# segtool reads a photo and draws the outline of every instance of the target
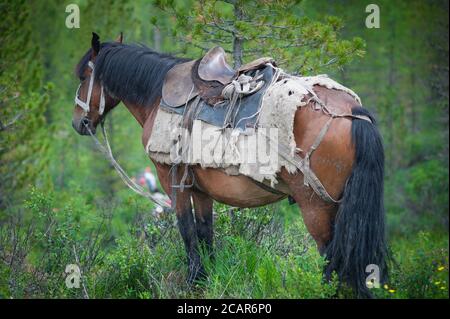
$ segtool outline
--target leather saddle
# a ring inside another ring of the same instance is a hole
[[[221,94],[224,87],[241,74],[254,70],[261,69],[265,67],[268,62],[275,66],[275,61],[268,57],[260,58],[242,66],[237,71],[227,64],[225,52],[222,47],[217,46],[208,51],[199,61],[195,60],[175,65],[166,75],[162,89],[162,105],[169,108],[176,108],[186,104],[195,97],[199,96],[209,104],[215,104],[223,100]]]

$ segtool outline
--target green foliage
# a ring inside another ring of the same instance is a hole
[[[32,190],[21,214],[11,212],[7,219],[1,222],[0,233],[1,260],[5,262],[0,264],[0,293],[3,298],[62,298],[275,298],[327,298],[352,297],[352,293],[338,288],[336,277],[330,282],[323,281],[322,270],[325,265],[304,225],[298,217],[291,223],[284,225],[281,215],[274,213],[287,204],[260,209],[230,210],[222,205],[216,205],[216,238],[214,259],[210,257],[206,249],[202,250],[202,258],[209,276],[191,289],[186,282],[185,252],[176,225],[174,215],[165,215],[160,219],[154,219],[150,214],[136,210],[129,227],[123,231],[115,232],[111,224],[113,216],[105,214],[86,204],[83,193],[72,199],[62,208],[54,207],[59,195]],[[394,240],[391,247],[397,264],[391,268],[390,279],[386,287],[374,290],[378,298],[448,298],[448,247],[448,239],[441,237],[433,238],[429,233],[420,233],[415,240]],[[78,289],[70,289],[65,286],[65,267],[69,264],[78,264],[82,272],[82,286]]]
[[[406,233],[423,229],[434,230],[439,230],[443,225],[448,224],[448,210],[449,204],[448,189],[448,165],[439,160],[435,159],[421,162],[409,168],[397,171],[393,177],[387,182],[386,189],[388,216],[388,224],[392,232]]]
[[[211,274],[202,286],[205,290],[206,298],[329,298],[334,296],[336,292],[336,284],[323,282],[322,272],[324,261],[318,254],[313,241],[307,234],[305,227],[299,220],[285,228],[276,212],[276,206],[257,209],[230,210],[221,205],[216,205],[215,209],[217,213],[216,228],[218,235],[217,250],[212,260],[205,254],[207,272]]]
[[[377,292],[378,297],[385,298],[397,298],[401,299],[410,298],[449,298],[449,276],[448,249],[442,247],[448,247],[448,238],[442,237],[435,238],[429,233],[420,232],[416,238],[412,241],[408,240],[402,240],[396,241],[391,248],[395,252],[394,257],[398,264],[393,267],[390,276],[390,281]]]
[[[2,45],[0,52],[0,161],[0,192],[9,197],[16,195],[12,190],[20,190],[23,186],[34,182],[47,185],[49,181],[43,173],[46,169],[49,161],[48,155],[49,141],[48,136],[52,134],[52,126],[47,119],[49,100],[52,89],[52,84],[48,83],[41,89],[43,82],[43,68],[39,58],[39,46],[30,41],[32,29],[28,23],[31,12],[30,7],[21,1],[16,1],[2,4],[2,15],[6,16],[0,20],[0,41]],[[40,152],[42,156],[35,156]]]
[[[204,51],[219,44],[236,59],[236,54],[240,55],[240,49],[246,62],[261,56],[272,56],[284,68],[290,71],[302,74],[311,74],[315,72],[322,72],[332,66],[341,66],[350,62],[353,58],[364,56],[364,41],[358,37],[348,40],[341,40],[339,36],[343,26],[342,20],[334,16],[327,16],[319,21],[310,19],[302,13],[303,9],[302,2],[297,0],[283,1],[190,1],[188,5],[178,6],[178,2],[168,1],[156,1],[157,5],[176,17],[176,23],[172,25],[172,32],[184,45],[184,50],[197,48]],[[237,48],[236,41],[238,41],[241,48]]]
[[[25,205],[25,210],[12,210],[3,222],[0,229],[1,255],[5,262],[2,267],[9,266],[10,271],[7,276],[1,278],[0,291],[7,291],[6,297],[22,298],[27,297],[83,297],[82,291],[66,289],[64,269],[69,264],[80,264],[83,272],[89,272],[92,266],[101,260],[103,253],[99,250],[106,235],[104,227],[107,221],[105,217],[100,219],[88,213],[89,219],[84,217],[88,211],[85,203],[70,201],[63,207],[55,207],[55,199],[53,194],[45,194],[40,191],[33,189]]]
[[[177,297],[182,296],[272,298],[276,297],[299,298],[331,298],[336,292],[336,284],[323,282],[321,270],[324,264],[300,220],[285,230],[271,209],[249,210],[232,215],[221,205],[217,205],[217,252],[213,261],[206,252],[203,257],[209,276],[207,280],[198,284],[198,289],[192,291],[185,282],[186,268],[179,260],[184,260],[184,250],[172,215],[156,220],[143,217],[135,219],[135,223],[111,243],[111,227],[106,227],[111,217],[82,213],[76,199],[72,200],[63,209],[56,208],[54,195],[32,190],[25,206],[31,219],[18,223],[19,238],[10,243],[7,234],[10,229],[4,225],[1,229],[0,243],[5,259],[21,256],[20,260],[10,268],[2,264],[1,271],[4,275],[0,288],[4,297],[46,297],[147,298]],[[83,274],[84,289],[69,289],[65,287],[65,266],[72,263],[79,264]],[[18,251],[14,250],[14,246],[19,247]],[[24,241],[29,246],[23,247]]]

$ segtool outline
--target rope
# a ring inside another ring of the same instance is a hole
[[[156,204],[164,208],[171,209],[171,207],[165,201],[161,199],[156,197],[152,194],[136,183],[128,176],[124,170],[118,163],[115,159],[112,153],[107,134],[105,128],[103,120],[101,123],[102,133],[103,137],[104,135],[105,144],[102,144],[98,139],[92,132],[87,124],[84,124],[93,140],[94,140],[95,144],[99,150],[107,159],[116,170],[123,181],[128,187],[136,193],[142,196],[147,198]]]
[[[224,124],[223,128],[230,126],[233,127],[238,127],[235,124],[235,119],[240,109],[241,105],[241,99],[245,96],[251,95],[259,90],[264,86],[265,82],[262,78],[263,78],[263,74],[259,74],[259,71],[256,71],[256,73],[253,77],[245,74],[241,74],[238,78],[234,80],[223,88],[221,95],[226,99],[230,101],[228,109],[224,119]],[[239,99],[239,105],[237,103]]]

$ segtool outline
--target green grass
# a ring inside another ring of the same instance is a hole
[[[204,250],[202,256],[209,277],[190,288],[186,282],[187,272],[185,251],[173,215],[167,215],[160,220],[154,220],[149,212],[149,202],[140,198],[124,196],[120,202],[98,201],[97,205],[88,204],[78,197],[69,199],[66,205],[54,205],[60,201],[52,195],[33,190],[24,207],[19,207],[5,214],[0,227],[0,240],[2,259],[0,266],[0,298],[85,298],[87,294],[91,298],[334,298],[353,297],[348,291],[338,289],[337,281],[325,282],[321,276],[324,263],[294,206],[289,206],[286,202],[257,209],[231,210],[223,205],[215,205],[215,252],[213,260]],[[386,286],[374,291],[378,298],[448,298],[448,238],[445,233],[430,233],[422,232],[413,234],[409,237],[395,237],[390,239],[390,247],[397,264],[391,268],[390,279]],[[84,289],[66,289],[64,268],[68,264],[76,263],[78,258],[83,274]]]

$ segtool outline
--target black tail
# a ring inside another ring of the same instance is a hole
[[[342,200],[338,209],[334,225],[333,237],[326,250],[326,256],[329,262],[325,271],[326,275],[329,279],[333,271],[337,273],[341,281],[345,282],[356,291],[358,297],[367,298],[372,296],[366,285],[366,278],[371,273],[366,273],[366,267],[371,264],[378,265],[380,272],[380,284],[387,279],[387,251],[385,239],[385,223],[383,193],[384,165],[384,152],[381,137],[371,114],[361,107],[352,108],[352,114],[369,117],[373,123],[359,119],[353,119],[352,126],[352,141],[355,147],[355,161],[351,175],[347,181]]]

